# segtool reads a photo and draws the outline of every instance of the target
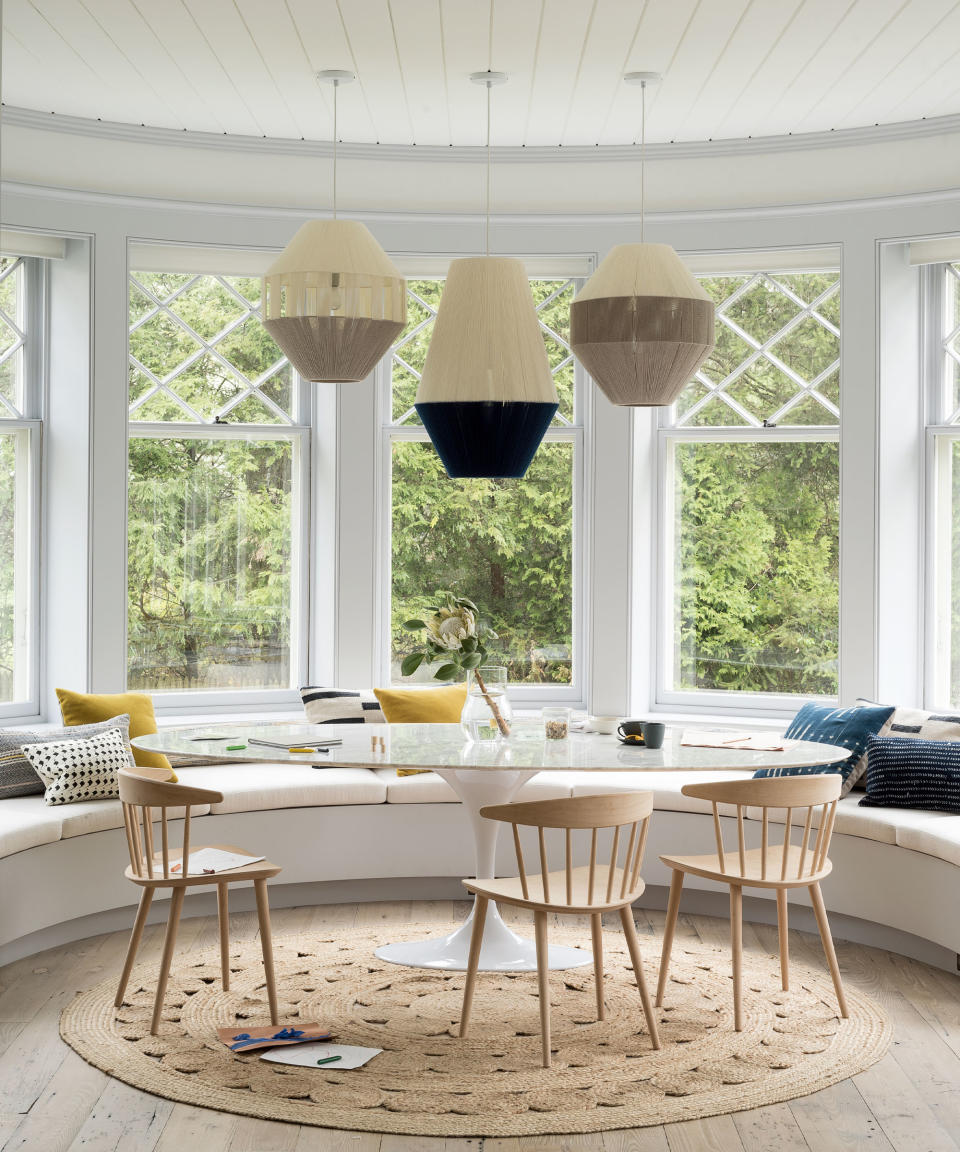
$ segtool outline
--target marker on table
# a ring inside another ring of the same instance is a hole
[[[291,747],[286,750],[291,753],[312,753],[317,752],[324,753],[328,753],[330,749],[321,747],[316,748],[298,747]]]
[[[227,745],[225,749],[226,751],[241,750],[246,750],[246,744],[237,744],[235,745]]]
[[[341,1060],[342,1059],[341,1055],[336,1055],[324,1058],[317,1061],[317,1066],[322,1065]]]

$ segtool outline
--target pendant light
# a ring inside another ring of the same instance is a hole
[[[490,256],[490,89],[508,79],[503,73],[488,71],[471,74],[470,80],[487,88],[487,142],[485,256],[456,259],[450,264],[414,405],[450,477],[518,478],[524,475],[559,405],[526,271],[521,259]]]
[[[714,347],[714,304],[670,245],[644,243],[644,187],[646,86],[661,79],[656,72],[627,73],[626,82],[641,84],[642,116],[640,162],[640,243],[614,246],[578,294],[571,306],[571,350],[613,404],[629,406],[671,405]]]
[[[340,85],[356,79],[352,72],[329,70],[317,73],[317,81],[333,85],[333,219],[304,223],[267,272],[263,282],[263,324],[301,377],[311,381],[354,382],[365,379],[400,334],[406,323],[406,288],[404,278],[362,222],[337,219],[336,183],[337,175],[337,93]]]

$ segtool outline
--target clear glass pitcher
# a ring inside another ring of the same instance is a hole
[[[507,739],[510,735],[512,720],[512,710],[507,694],[507,670],[504,666],[485,665],[467,672],[467,695],[461,718],[461,727],[470,741],[493,741]]]

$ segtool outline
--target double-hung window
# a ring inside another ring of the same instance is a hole
[[[699,277],[716,306],[716,348],[671,410],[663,410],[659,434],[661,510],[660,632],[657,661],[658,703],[669,706],[721,707],[751,701],[756,708],[786,708],[795,694],[833,697],[838,692],[840,303],[838,271],[824,268],[790,272],[761,271]]]
[[[532,279],[531,285],[546,351],[560,401],[559,410],[524,479],[449,479],[415,411],[414,401],[443,287],[442,279],[408,280],[408,325],[384,363],[382,386],[384,471],[388,480],[389,531],[384,549],[389,591],[381,671],[384,681],[399,681],[401,661],[421,637],[403,629],[403,622],[422,614],[437,590],[453,590],[475,601],[500,638],[489,645],[491,661],[507,665],[511,691],[519,699],[583,699],[580,596],[581,564],[574,544],[580,534],[583,467],[584,388],[569,346],[569,307],[579,283],[572,279]],[[416,678],[429,679],[436,668],[422,666]]]
[[[924,270],[924,302],[930,417],[927,431],[930,493],[929,507],[932,544],[931,681],[928,691],[931,707],[960,707],[960,263],[929,264]]]
[[[259,278],[135,269],[129,277],[129,484],[128,507],[128,687],[153,692],[208,692],[207,701],[231,692],[288,693],[302,681],[306,661],[307,507],[310,419],[308,394],[259,320],[261,283]]]
[[[38,649],[39,640],[40,448],[41,444],[43,316],[44,312],[43,261],[15,256],[0,256],[0,716],[37,714],[39,707]]]

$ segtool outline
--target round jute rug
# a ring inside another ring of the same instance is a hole
[[[890,1027],[878,1006],[849,987],[850,1019],[840,1021],[828,973],[793,963],[790,993],[781,992],[775,958],[744,956],[744,1032],[734,1033],[729,953],[705,947],[676,944],[665,1006],[657,1012],[663,1049],[652,1052],[624,939],[619,931],[604,932],[606,1021],[596,1021],[592,968],[550,973],[553,1068],[541,1068],[536,974],[480,974],[468,1039],[457,1038],[464,975],[405,968],[381,962],[372,953],[383,937],[381,928],[275,939],[281,1021],[317,1021],[344,1043],[383,1048],[383,1053],[359,1070],[306,1069],[262,1062],[256,1053],[234,1055],[216,1039],[217,1027],[268,1023],[259,943],[245,942],[232,949],[232,990],[221,991],[217,949],[178,955],[170,981],[160,1036],[148,1034],[156,965],[135,968],[123,1007],[114,1009],[115,976],[78,996],[61,1014],[61,1035],[85,1060],[127,1083],[167,1099],[230,1112],[324,1127],[433,1136],[494,1136],[589,1132],[658,1124],[747,1109],[804,1095],[851,1076],[881,1058],[890,1040]],[[654,988],[660,941],[643,941],[648,984]],[[432,924],[390,932],[396,940],[439,934],[444,927]],[[551,940],[583,946],[584,931],[551,927]]]

